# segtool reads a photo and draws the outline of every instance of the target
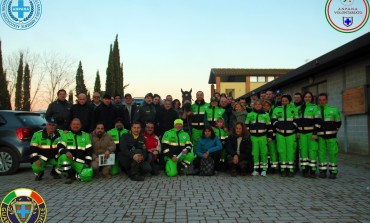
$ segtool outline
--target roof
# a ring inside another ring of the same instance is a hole
[[[362,36],[323,55],[301,66],[296,69],[291,71],[279,78],[267,83],[259,88],[252,90],[258,92],[263,91],[269,89],[279,89],[293,82],[299,81],[314,74],[327,70],[336,66],[340,66],[344,63],[347,63],[365,55],[369,55],[370,51],[370,31]],[[251,92],[250,92],[240,97],[250,97]]]
[[[266,76],[273,75],[282,75],[287,73],[293,69],[253,69],[233,68],[212,68],[210,74],[209,80],[209,84],[215,84],[216,82],[216,76],[224,77],[231,76],[245,76],[262,75]]]

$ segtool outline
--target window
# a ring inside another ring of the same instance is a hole
[[[257,82],[257,76],[250,76],[250,82]]]
[[[258,76],[258,82],[267,82],[264,80],[266,80],[265,76]]]
[[[274,80],[276,78],[273,76],[268,76],[267,80],[268,79],[267,81],[269,82]]]

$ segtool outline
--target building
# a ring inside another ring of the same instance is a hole
[[[332,106],[338,107],[341,112],[342,126],[338,134],[338,140],[341,152],[347,152],[364,155],[370,155],[370,117],[369,113],[370,97],[370,32],[319,57],[296,69],[291,71],[282,77],[266,84],[256,89],[256,93],[268,89],[279,89],[286,93],[293,95],[296,92],[304,92],[308,90],[312,92],[316,96],[320,93],[324,92],[328,93],[328,104]],[[242,97],[250,97],[250,92]]]
[[[209,82],[207,83],[211,84],[211,96],[214,92],[225,93],[234,97],[235,98],[239,97],[250,91],[251,91],[267,83],[276,79],[292,70],[290,69],[242,69],[220,68],[212,68],[210,73]]]

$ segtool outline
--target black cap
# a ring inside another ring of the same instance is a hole
[[[254,91],[251,93],[251,96],[256,95],[258,94]]]
[[[151,93],[147,93],[145,96],[145,98],[149,97],[153,98],[153,94]]]
[[[276,93],[276,95],[282,95],[282,91],[281,90],[277,90]]]
[[[215,97],[211,97],[211,102],[218,102],[218,99]]]
[[[104,94],[103,99],[111,99],[111,95],[107,94]]]
[[[57,124],[56,119],[53,117],[49,117],[51,118],[47,118],[46,120],[48,124]]]

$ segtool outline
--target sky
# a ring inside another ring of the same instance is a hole
[[[273,0],[256,1],[248,0],[113,0],[107,1],[55,0],[53,1],[42,1],[42,16],[36,25],[27,30],[13,30],[0,19],[0,36],[4,58],[13,53],[27,49],[32,53],[56,52],[71,58],[75,65],[70,75],[75,75],[80,59],[84,70],[85,82],[89,90],[93,90],[96,72],[100,72],[103,89],[105,88],[105,74],[108,60],[109,48],[118,33],[121,61],[124,67],[124,84],[129,84],[125,92],[141,98],[149,91],[165,97],[168,93],[177,98],[181,97],[180,89],[188,90],[192,88],[194,98],[196,90],[204,90],[206,102],[210,97],[210,86],[208,82],[211,68],[296,68],[368,32],[370,27],[369,23],[355,33],[342,33],[335,30],[328,23],[325,16],[325,0],[285,0],[281,1]]]

